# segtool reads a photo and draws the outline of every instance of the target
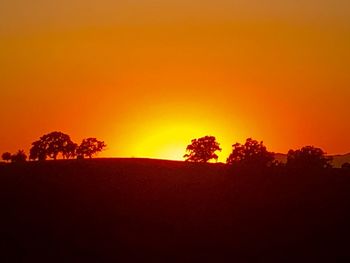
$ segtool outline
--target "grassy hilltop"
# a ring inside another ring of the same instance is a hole
[[[277,262],[294,261],[334,261],[338,258],[349,256],[348,243],[350,231],[350,172],[338,169],[319,171],[286,171],[280,168],[263,171],[234,171],[221,164],[203,164],[143,159],[95,159],[87,160],[32,162],[16,165],[0,165],[0,230],[1,262],[35,262],[39,260],[63,262],[117,262],[149,262],[220,262],[273,261]]]

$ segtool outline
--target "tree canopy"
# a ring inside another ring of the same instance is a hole
[[[274,160],[274,153],[268,151],[266,147],[264,146],[263,141],[259,142],[249,137],[244,144],[237,143],[232,145],[233,149],[231,153],[227,159],[227,164],[248,167],[267,167],[272,165]]]
[[[10,152],[6,152],[2,154],[2,160],[6,161],[8,161],[6,162],[11,161],[12,154]]]
[[[78,148],[78,145],[75,143],[71,141],[69,141],[65,147],[63,149],[62,154],[63,158],[68,159],[76,157],[77,153],[76,152]]]
[[[72,152],[74,144],[71,140],[69,135],[59,132],[55,131],[45,135],[39,138],[41,139],[32,143],[32,147],[30,150],[30,160],[45,160],[49,157],[55,160],[60,153],[65,157],[71,157],[74,155]]]
[[[88,157],[90,158],[103,150],[107,145],[102,141],[100,141],[95,138],[88,138],[83,140],[79,146],[71,140],[70,136],[61,132],[54,131],[48,134],[44,135],[38,140],[32,143],[32,146],[30,150],[30,160],[40,160],[42,161],[48,158],[57,159],[58,155],[61,154],[63,158],[68,159],[73,158],[77,156],[80,158]]]
[[[87,157],[92,158],[92,156],[97,154],[103,150],[105,149],[106,145],[104,141],[99,141],[98,139],[94,138],[87,138],[86,140],[85,138],[76,150],[76,154],[77,154],[79,158],[83,158]]]
[[[16,163],[18,163],[25,162],[27,158],[27,156],[23,150],[19,150],[16,154],[11,155],[11,162]]]
[[[297,150],[290,150],[287,155],[287,165],[288,167],[297,168],[328,168],[333,167],[331,163],[332,159],[331,157],[327,157],[325,153],[322,149],[312,146],[306,146],[302,148]]]
[[[218,155],[214,152],[219,151],[221,151],[220,144],[215,140],[217,139],[213,136],[206,136],[198,139],[194,139],[192,140],[190,145],[187,146],[186,150],[188,153],[184,155],[184,158],[186,158],[186,161],[193,162],[198,162],[205,163],[213,159],[217,161],[218,157]]]

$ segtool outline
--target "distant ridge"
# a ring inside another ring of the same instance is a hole
[[[348,154],[340,155],[331,155],[329,156],[333,158],[332,164],[333,162],[334,167],[339,168],[345,163],[348,162],[350,163],[350,153],[346,153]],[[281,162],[286,163],[287,161],[287,154],[277,153],[275,153],[275,159]]]

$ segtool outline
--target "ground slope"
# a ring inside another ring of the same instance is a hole
[[[333,261],[348,256],[348,249],[350,209],[350,175],[348,171],[336,169],[320,172],[308,172],[276,170],[264,171],[233,171],[220,164],[195,164],[180,162],[138,159],[100,159],[96,160],[35,162],[19,165],[4,165],[0,167],[0,232],[1,262],[36,262],[40,261],[55,262],[113,262],[117,261],[128,262],[146,261],[161,262],[234,262],[261,261]]]

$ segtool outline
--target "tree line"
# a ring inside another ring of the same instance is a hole
[[[107,147],[104,141],[101,141],[95,138],[89,138],[83,139],[79,145],[71,140],[70,136],[64,133],[55,131],[50,133],[49,133],[42,136],[36,141],[33,142],[29,154],[29,160],[36,161],[44,161],[50,158],[56,160],[59,155],[61,155],[63,159],[68,159],[75,158],[79,159],[90,158],[102,151]],[[17,153],[13,154],[6,152],[2,154],[2,159],[9,162],[10,161],[16,163],[21,162],[25,162],[28,157],[23,150],[19,150]]]
[[[232,145],[232,151],[226,161],[226,164],[237,167],[262,168],[269,167],[280,167],[284,166],[296,168],[332,168],[332,157],[328,156],[322,149],[312,146],[306,146],[296,150],[289,150],[287,154],[287,162],[283,163],[275,159],[275,153],[268,151],[263,142],[248,138],[244,144],[236,143]],[[106,148],[106,143],[95,138],[85,138],[79,145],[71,140],[70,136],[61,132],[55,131],[41,136],[38,140],[33,142],[29,154],[29,160],[36,161],[46,161],[48,158],[56,160],[59,155],[64,159],[78,158],[77,159],[91,158]],[[206,136],[193,140],[186,148],[185,161],[191,162],[206,163],[212,160],[218,161],[218,156],[216,152],[221,151],[220,145],[214,136]],[[3,161],[10,161],[15,163],[27,161],[27,155],[23,150],[19,150],[17,153],[13,154],[6,152],[2,154]],[[350,169],[350,163],[344,163],[341,168]]]
[[[332,157],[326,155],[326,153],[320,148],[312,146],[306,146],[296,150],[289,150],[287,154],[287,162],[284,163],[275,159],[275,153],[268,151],[262,141],[258,141],[251,138],[248,138],[244,144],[236,143],[232,145],[232,151],[226,161],[227,164],[232,166],[244,168],[252,168],[256,169],[270,167],[281,167],[285,166],[289,168],[312,168],[319,169],[332,168]],[[214,136],[207,136],[196,139],[193,139],[186,149],[187,152],[184,156],[185,160],[189,162],[195,162],[206,163],[212,160],[217,161],[218,158],[217,151],[221,151],[220,145]],[[344,163],[341,168],[350,169],[350,163]]]

